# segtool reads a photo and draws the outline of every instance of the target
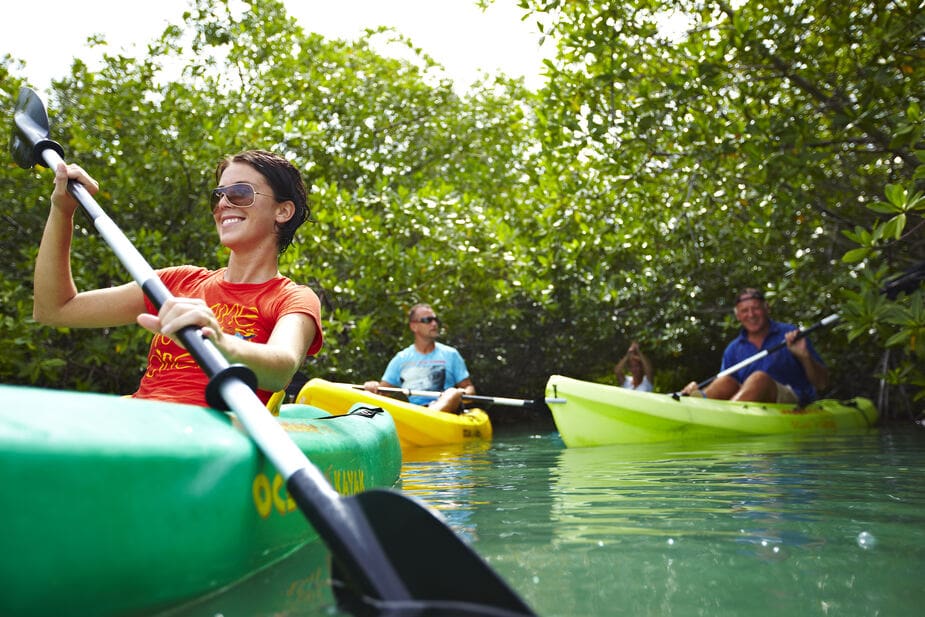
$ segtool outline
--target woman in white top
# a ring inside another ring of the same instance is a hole
[[[614,367],[614,372],[618,384],[624,388],[648,392],[653,392],[653,372],[651,362],[640,350],[638,343],[633,341],[625,354]]]

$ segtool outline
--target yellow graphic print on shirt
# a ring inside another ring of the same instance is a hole
[[[192,358],[187,351],[175,356],[169,349],[165,349],[165,345],[172,342],[169,338],[161,334],[157,334],[152,342],[150,360],[146,371],[145,376],[150,378],[158,372],[166,370],[178,370],[190,368],[199,368],[195,362],[191,362]],[[157,362],[153,362],[156,358]]]
[[[157,334],[152,342],[148,365],[145,376],[149,378],[162,371],[171,370],[199,369],[198,365],[188,352],[174,353],[177,348],[170,338],[162,334]],[[258,335],[257,324],[259,314],[256,307],[248,307],[218,303],[211,307],[223,331],[246,340],[251,340]]]
[[[224,305],[216,304],[212,309],[223,330],[231,333],[240,338],[247,340],[253,339],[257,334],[257,320],[259,316],[256,307],[246,307],[238,305]]]

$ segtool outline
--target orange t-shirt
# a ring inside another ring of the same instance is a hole
[[[322,346],[323,338],[320,320],[320,303],[316,294],[306,286],[299,285],[281,275],[261,284],[229,283],[223,280],[225,269],[211,270],[194,266],[178,266],[157,271],[158,275],[175,297],[202,298],[214,313],[224,332],[258,343],[266,343],[278,321],[284,314],[303,313],[314,319],[316,329],[315,337],[308,349],[307,356],[316,354]],[[155,335],[150,345],[147,369],[133,397],[155,399],[206,406],[205,393],[208,378],[189,353],[165,335]],[[273,392],[258,389],[257,394],[265,404]],[[145,302],[149,313],[158,314],[154,306],[146,297]]]

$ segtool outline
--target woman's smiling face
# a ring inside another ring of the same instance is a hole
[[[220,186],[227,186],[237,183],[246,183],[252,185],[256,192],[253,205],[245,207],[237,207],[230,203],[226,197],[222,197],[212,212],[221,243],[228,248],[243,248],[242,242],[251,245],[269,242],[275,246],[276,238],[277,202],[273,196],[273,191],[266,179],[256,169],[245,163],[233,162],[222,172]]]

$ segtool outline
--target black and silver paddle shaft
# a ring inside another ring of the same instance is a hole
[[[177,334],[210,379],[206,400],[214,407],[233,410],[250,436],[287,482],[288,491],[331,551],[336,571],[342,575],[354,611],[359,614],[410,615],[443,614],[506,616],[535,614],[509,586],[442,521],[417,501],[390,491],[372,491],[347,498],[339,495],[284,431],[253,391],[257,381],[249,368],[229,364],[215,346],[192,326]],[[63,162],[63,147],[49,139],[49,121],[43,102],[33,90],[22,88],[15,112],[10,149],[16,163],[27,169],[41,164],[53,169]],[[159,307],[172,296],[155,272],[81,184],[71,181],[67,187],[92,220],[98,231],[151,301]]]

